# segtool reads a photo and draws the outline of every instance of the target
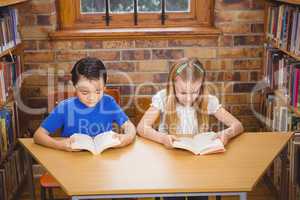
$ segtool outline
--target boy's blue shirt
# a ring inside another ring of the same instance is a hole
[[[47,130],[50,134],[55,132],[57,129],[62,128],[61,137],[68,137],[75,133],[79,133],[86,134],[93,137],[104,132],[112,130],[112,126],[113,122],[114,122],[121,126],[128,120],[128,117],[116,102],[113,97],[108,95],[104,94],[100,101],[93,107],[88,107],[81,102],[78,97],[73,97],[60,102],[42,123],[40,126]]]

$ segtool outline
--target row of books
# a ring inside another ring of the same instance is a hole
[[[17,110],[17,107],[15,103],[10,103],[14,105],[9,105],[5,107],[0,110],[0,160],[1,162],[5,160],[6,158],[13,150],[17,141],[17,138],[22,136],[19,130],[19,118]]]
[[[275,93],[267,93],[269,94],[265,94],[264,102],[261,102],[264,104],[263,107],[262,113],[265,117],[265,122],[268,128],[273,131],[300,131],[300,116],[294,113],[286,106],[278,105],[278,103],[283,100],[282,99],[274,94]]]
[[[279,47],[283,49],[293,53],[300,56],[300,8],[286,4],[271,4],[273,5],[268,7],[267,33],[267,37],[273,40],[275,40]]]
[[[9,7],[0,7],[0,53],[6,50],[15,46],[20,43],[21,39],[20,40],[20,35],[18,29],[18,13],[17,9]]]
[[[17,81],[18,77],[19,79],[22,72],[21,61],[20,56],[12,55],[14,56],[5,56],[0,59],[0,102],[6,102],[9,95],[9,91],[13,89],[14,86],[16,86],[20,87],[20,82],[16,85]]]
[[[273,48],[266,48],[266,61],[265,72],[266,81],[271,90],[278,90],[282,91],[283,95],[287,96],[290,105],[296,108],[300,107],[300,90],[299,86],[300,78],[300,62],[286,55],[277,49]]]
[[[7,200],[12,199],[12,195],[16,193],[16,188],[24,181],[27,174],[25,174],[29,171],[28,168],[30,164],[30,157],[22,148],[18,148],[8,157],[6,161],[0,168],[0,199],[3,200]]]

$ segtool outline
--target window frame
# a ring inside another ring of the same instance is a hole
[[[134,25],[133,14],[118,14],[119,16],[118,20],[114,20],[115,15],[111,15],[112,19],[109,26],[106,26],[105,21],[98,16],[94,15],[92,16],[88,14],[80,15],[80,0],[57,0],[56,3],[57,3],[59,23],[59,30],[73,30],[96,29],[133,28],[154,28],[177,27],[213,27],[214,0],[191,0],[191,14],[175,13],[166,13],[167,18],[165,22],[165,25],[161,25],[160,14],[138,14],[139,21],[138,25]]]

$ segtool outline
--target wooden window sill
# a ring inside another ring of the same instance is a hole
[[[139,28],[105,29],[97,29],[75,30],[65,30],[53,32],[49,34],[50,38],[54,40],[61,40],[84,39],[156,39],[179,38],[187,38],[219,36],[222,32],[220,30],[214,27],[169,27],[167,28]]]

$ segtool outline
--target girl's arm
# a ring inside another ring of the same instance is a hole
[[[243,132],[244,130],[242,123],[225,109],[222,107],[217,110],[217,111],[214,115],[218,120],[225,124],[228,128],[223,130],[218,133],[219,135],[219,136],[225,145],[231,138],[232,138]]]
[[[118,137],[121,142],[118,146],[115,147],[122,147],[127,145],[131,143],[132,143],[135,138],[136,134],[136,129],[133,123],[129,120],[125,122],[121,127],[125,134],[117,134],[116,137]]]
[[[39,127],[36,131],[33,136],[34,142],[43,146],[52,148],[62,150],[71,151],[75,151],[70,148],[72,141],[70,138],[66,138],[61,140],[56,140],[50,136],[49,135],[48,131],[41,127]]]
[[[174,136],[159,132],[154,129],[153,126],[157,118],[159,117],[160,113],[159,109],[153,106],[151,106],[145,113],[142,118],[137,127],[138,134],[141,136],[151,140],[165,145],[166,147],[171,148],[172,148],[172,144],[174,140],[176,140],[178,139]]]

